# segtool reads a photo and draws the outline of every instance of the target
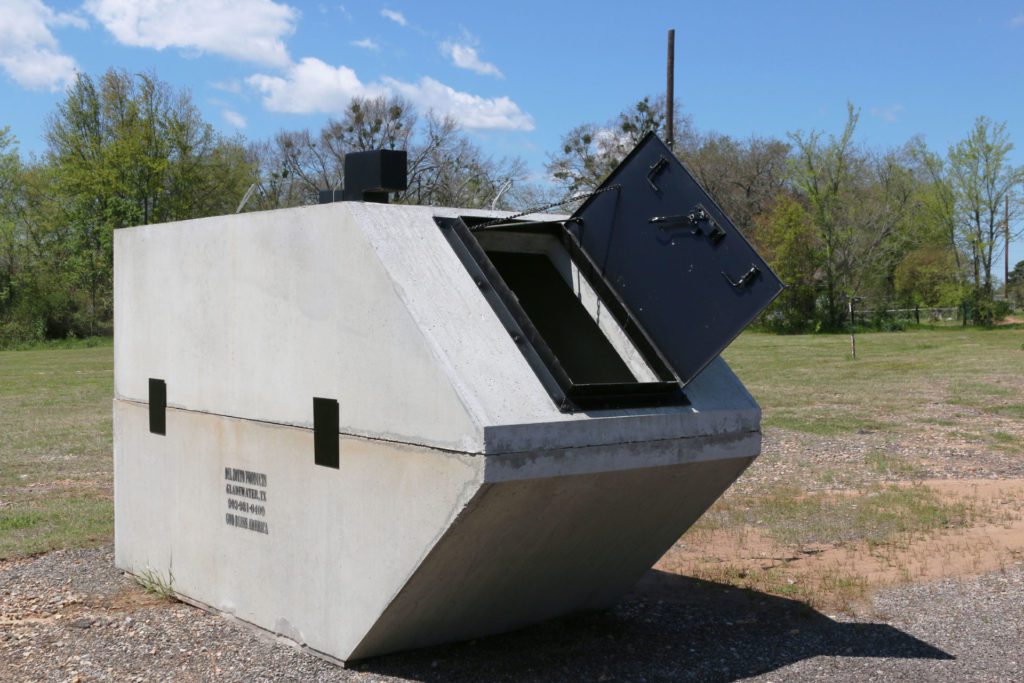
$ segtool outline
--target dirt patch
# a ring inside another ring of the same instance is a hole
[[[749,525],[697,530],[684,536],[656,565],[657,569],[675,574],[725,582],[803,599],[821,608],[855,608],[876,588],[955,577],[963,578],[1003,569],[1024,559],[1024,479],[1007,480],[931,480],[914,484],[927,486],[943,500],[970,506],[974,522],[967,528],[939,529],[923,534],[910,534],[885,543],[854,542],[781,544],[763,530]],[[831,494],[847,497],[855,494],[844,491]]]

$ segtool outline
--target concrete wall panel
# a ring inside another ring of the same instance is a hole
[[[311,426],[313,396],[340,400],[342,432],[464,451],[482,451],[482,431],[466,408],[387,275],[343,203],[314,207],[236,215],[119,230],[115,232],[115,390],[117,397],[146,402],[148,377],[166,380],[169,406],[284,424]]]
[[[341,469],[314,466],[312,431],[171,409],[167,412],[167,436],[149,434],[147,406],[115,400],[115,505],[117,566],[137,574],[152,570],[185,596],[343,660],[480,486],[482,456],[457,455],[379,441],[341,437]],[[227,524],[225,514],[236,513],[242,517],[266,523],[268,534]],[[225,467],[266,476],[265,486],[226,479]],[[227,494],[226,486],[236,484],[265,495],[265,501]],[[229,509],[229,500],[263,505],[263,515]]]

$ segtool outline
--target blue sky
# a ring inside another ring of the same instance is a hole
[[[135,71],[154,70],[161,79],[189,89],[207,119],[223,132],[260,140],[280,129],[317,128],[353,95],[399,91],[421,107],[452,113],[488,153],[522,156],[538,175],[564,132],[583,121],[603,122],[640,97],[664,91],[665,30],[677,29],[677,96],[697,127],[743,137],[753,134],[781,136],[795,129],[837,131],[843,124],[847,99],[862,109],[858,142],[879,148],[898,145],[920,133],[937,152],[963,136],[979,114],[1006,123],[1015,142],[1014,163],[1024,163],[1024,0],[975,2],[835,1],[565,2],[328,2],[273,0],[0,0],[0,126],[9,125],[26,153],[43,151],[42,126],[76,69],[96,76],[113,65]],[[1024,243],[1011,247],[1011,262],[1024,259]]]

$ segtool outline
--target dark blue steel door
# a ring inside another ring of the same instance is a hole
[[[566,225],[683,383],[688,383],[712,360],[782,291],[784,285],[657,135],[648,134],[600,187],[619,187],[590,196]]]

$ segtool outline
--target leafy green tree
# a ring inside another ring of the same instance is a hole
[[[1024,306],[1024,261],[1018,261],[1008,275],[1007,282],[1007,290],[1010,299],[1018,308]]]
[[[85,332],[94,333],[111,317],[112,305],[113,229],[232,212],[254,175],[240,141],[223,139],[202,118],[186,90],[177,92],[151,74],[135,74],[111,69],[96,80],[81,73],[46,124],[45,137],[48,147],[45,160],[51,171],[50,201],[56,205],[55,220],[70,228],[62,243],[71,245],[66,264],[74,290],[83,293]]]
[[[924,230],[923,241],[933,245],[943,245],[949,252],[954,264],[952,276],[961,288],[965,282],[964,265],[958,235],[958,220],[957,197],[949,172],[949,165],[942,157],[928,150],[922,138],[916,137],[909,144],[912,157],[917,164],[920,181],[918,189],[918,203],[921,210],[920,216]]]
[[[898,300],[908,305],[934,307],[954,307],[959,305],[963,298],[963,293],[957,278],[954,251],[944,246],[924,246],[909,252],[895,268],[893,272],[894,287]]]
[[[819,268],[822,260],[822,243],[811,217],[800,202],[792,196],[781,195],[770,211],[758,217],[755,242],[764,257],[788,287],[765,314],[763,318],[769,327],[782,332],[803,332],[815,330],[818,322],[817,297]]]
[[[4,324],[13,305],[16,294],[16,280],[20,265],[20,247],[17,230],[18,221],[21,210],[21,162],[16,146],[16,140],[10,133],[9,127],[2,127],[0,131],[0,324]],[[0,333],[0,337],[6,336]]]
[[[853,136],[860,114],[849,104],[847,123],[839,137],[831,136],[827,143],[822,140],[822,133],[816,130],[806,134],[801,131],[789,134],[797,154],[793,162],[793,175],[796,186],[808,201],[811,217],[819,232],[823,250],[822,268],[825,294],[826,321],[830,327],[839,327],[842,323],[842,246],[851,233],[849,226],[843,222],[844,200],[853,181],[854,163]]]
[[[820,131],[790,133],[794,148],[792,167],[794,188],[805,200],[812,220],[817,229],[822,247],[822,257],[820,269],[824,303],[822,324],[825,329],[840,329],[845,323],[846,302],[851,298],[871,294],[882,303],[891,293],[891,271],[913,245],[912,227],[916,219],[915,191],[917,183],[903,149],[882,154],[865,152],[854,145],[853,137],[859,118],[859,111],[849,103],[847,121],[841,134],[824,139]]]

